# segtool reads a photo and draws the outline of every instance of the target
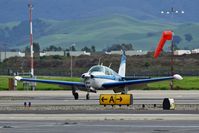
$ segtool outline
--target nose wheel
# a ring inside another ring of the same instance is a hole
[[[86,100],[89,100],[90,98],[90,96],[88,92],[86,95]]]
[[[122,90],[121,94],[127,94],[128,92],[128,88],[126,86],[123,91]]]

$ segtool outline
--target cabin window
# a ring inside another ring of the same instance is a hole
[[[105,74],[108,75],[112,75],[112,71],[110,69],[106,68],[105,70]]]
[[[103,67],[96,66],[96,67],[91,68],[89,72],[91,73],[94,72],[104,72]]]

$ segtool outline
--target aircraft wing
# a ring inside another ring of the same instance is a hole
[[[35,82],[43,83],[52,84],[62,85],[71,86],[85,87],[85,84],[81,82],[77,82],[67,81],[53,80],[49,80],[37,79],[27,78],[23,78],[19,76],[16,76],[15,79],[20,81]]]
[[[176,74],[177,75],[166,77],[157,78],[143,79],[132,80],[124,81],[119,81],[115,82],[107,83],[102,84],[103,87],[106,88],[116,87],[123,86],[132,85],[146,83],[155,82],[167,80],[176,79],[181,80],[183,79],[180,75]]]

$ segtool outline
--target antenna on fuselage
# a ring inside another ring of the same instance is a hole
[[[112,63],[110,63],[109,65],[109,69],[111,67]]]
[[[98,65],[100,65],[101,59],[101,58],[100,56],[98,63]]]

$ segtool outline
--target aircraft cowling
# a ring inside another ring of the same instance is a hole
[[[83,73],[85,74],[82,74],[81,78],[85,79],[86,78],[92,78],[90,79],[94,78],[94,75],[87,73]]]
[[[82,79],[87,78],[91,78],[91,75],[89,73],[85,73],[83,74],[82,74],[81,78],[84,78]]]
[[[173,32],[171,31],[164,31],[162,34],[161,38],[157,46],[154,54],[154,58],[157,58],[160,54],[163,48],[166,41],[168,40],[172,40],[173,36]]]

